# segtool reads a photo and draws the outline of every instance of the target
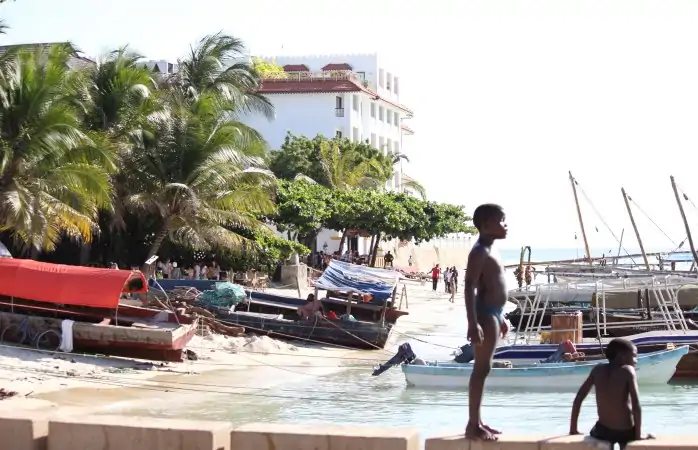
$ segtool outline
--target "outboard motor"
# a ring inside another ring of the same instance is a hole
[[[395,355],[391,359],[374,369],[372,375],[375,376],[379,375],[391,368],[391,367],[402,364],[410,364],[416,359],[416,355],[413,351],[409,343],[405,343],[400,345]]]
[[[459,348],[460,352],[455,355],[454,362],[463,364],[470,363],[474,358],[474,351],[471,344],[466,344]]]

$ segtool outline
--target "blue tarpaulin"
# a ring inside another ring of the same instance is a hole
[[[389,270],[373,268],[351,264],[331,259],[330,263],[321,276],[315,283],[316,288],[328,290],[350,292],[361,294],[371,294],[376,301],[383,302],[392,297],[392,294],[401,276],[399,272]]]

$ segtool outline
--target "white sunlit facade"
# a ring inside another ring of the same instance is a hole
[[[261,57],[267,61],[272,61],[283,68],[286,73],[283,78],[265,79],[260,90],[274,105],[275,115],[272,121],[261,115],[249,115],[241,119],[248,125],[260,132],[272,149],[280,148],[288,132],[312,138],[318,134],[328,137],[341,136],[356,142],[363,141],[380,150],[386,155],[402,154],[410,155],[405,149],[406,137],[414,134],[405,122],[413,116],[412,111],[400,102],[401,84],[400,76],[384,65],[378,54],[293,56]],[[330,252],[339,251],[340,233],[333,230],[323,230],[318,237],[316,249]],[[369,252],[370,238],[352,236],[347,239],[348,248],[364,254]],[[388,190],[402,191],[403,165],[402,160],[396,165],[394,176],[385,184]]]

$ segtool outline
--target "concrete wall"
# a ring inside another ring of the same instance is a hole
[[[290,425],[257,423],[234,427],[228,423],[118,416],[71,416],[57,408],[50,411],[4,409],[0,411],[0,450],[302,450],[306,449],[323,450],[337,449],[348,450],[419,450],[420,438],[414,429],[389,428],[349,427],[330,425]],[[426,439],[425,450],[590,450],[607,446],[583,436],[501,436],[498,442],[489,443],[465,441],[460,435]],[[628,446],[628,450],[668,450],[673,449],[698,450],[698,436],[673,436],[650,441],[642,441]]]

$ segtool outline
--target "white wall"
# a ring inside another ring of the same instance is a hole
[[[351,106],[347,102],[349,94],[337,94],[344,98],[344,117],[337,117],[335,112],[336,100],[337,95],[332,93],[312,94],[298,93],[300,94],[281,94],[267,95],[275,107],[275,117],[271,121],[260,114],[248,115],[241,118],[242,122],[260,132],[272,149],[280,149],[288,130],[297,136],[304,135],[312,139],[319,133],[329,138],[335,137],[337,129],[342,131],[344,137],[351,137],[351,126],[350,122]]]

